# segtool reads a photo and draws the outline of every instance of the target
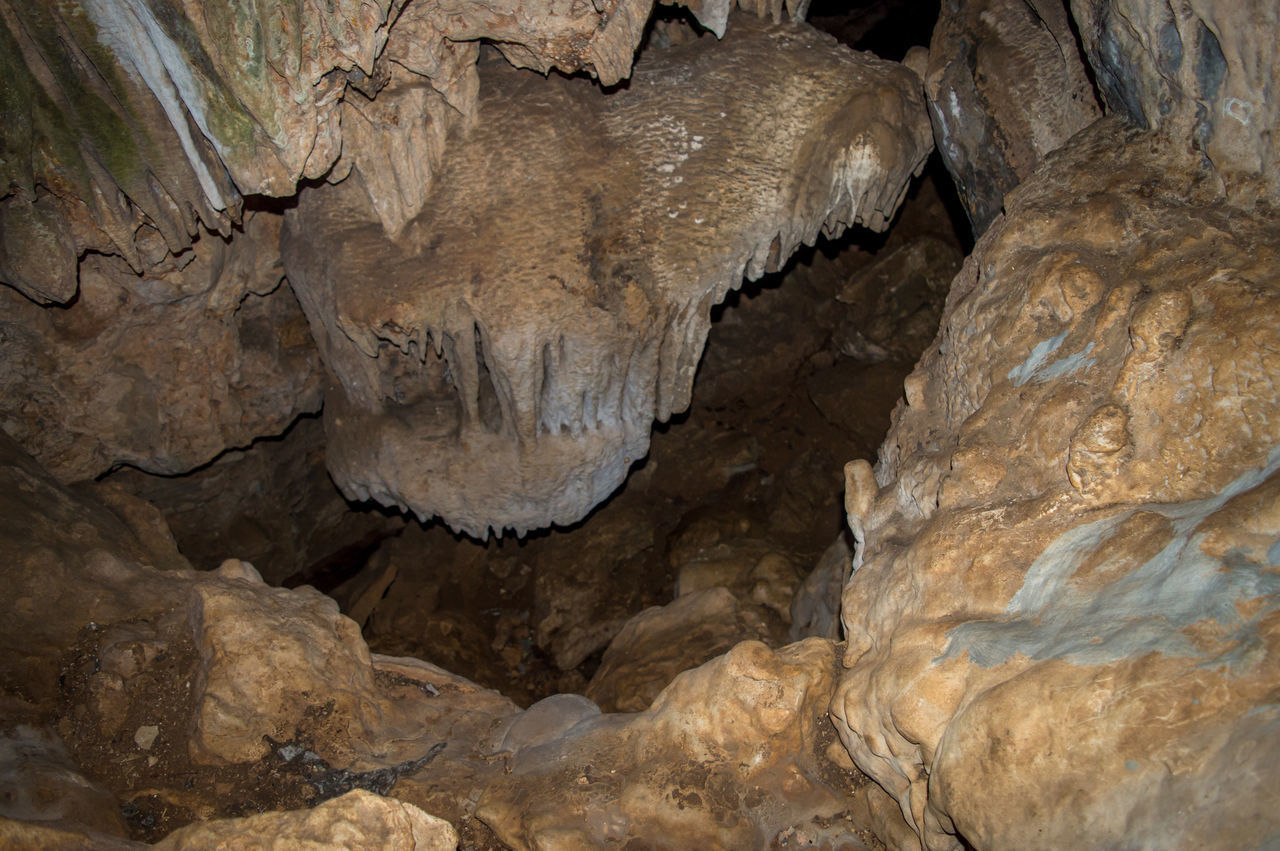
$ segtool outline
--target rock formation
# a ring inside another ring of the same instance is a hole
[[[742,19],[722,42],[707,38],[645,55],[627,88],[603,96],[585,80],[537,78],[493,67],[471,132],[449,148],[446,168],[421,214],[390,240],[350,183],[302,195],[284,234],[285,265],[331,373],[325,415],[331,472],[348,496],[401,507],[476,535],[575,522],[616,487],[647,449],[650,424],[686,408],[713,305],[742,280],[776,268],[797,246],[856,222],[883,230],[930,147],[911,74],[900,66],[852,54],[809,29]]]
[[[1163,135],[1198,150],[1222,179],[1232,200],[1249,207],[1258,198],[1280,195],[1280,151],[1274,130],[1280,117],[1273,93],[1280,84],[1276,31],[1280,24],[1280,9],[1266,0],[1246,0],[1234,3],[1194,2],[1176,5],[1142,0],[1072,0],[1071,7],[1101,94],[1110,108],[1139,126],[1159,129]]]
[[[852,524],[866,536],[843,596],[847,667],[831,712],[858,765],[896,798],[904,818],[927,848],[986,847],[1071,844],[1085,824],[1092,841],[1257,845],[1275,826],[1257,814],[1274,807],[1275,737],[1268,733],[1280,673],[1274,509],[1280,421],[1275,417],[1280,267],[1276,221],[1228,205],[1212,170],[1190,168],[1185,153],[1108,119],[1082,134],[1007,198],[1007,215],[982,239],[953,285],[941,333],[906,384],[907,400],[886,440],[876,478],[855,475],[849,490]],[[1236,797],[1226,777],[1256,777],[1254,793]],[[1195,817],[1170,821],[1167,809],[1193,802]]]
[[[667,18],[650,29],[647,0],[442,5],[428,0],[217,5],[171,0],[82,0],[50,5],[0,1],[0,576],[9,604],[0,623],[0,845],[110,848],[359,843],[379,847],[864,847],[1265,846],[1280,835],[1280,323],[1276,49],[1280,11],[1265,1],[946,0],[927,55],[915,48],[901,65],[850,52],[801,22],[806,3],[689,1],[709,35]],[[934,137],[980,239],[964,265],[938,227],[875,243],[817,287],[813,268],[755,292],[769,323],[727,316],[717,329],[752,353],[701,357],[713,305],[823,233],[887,227]],[[687,407],[700,360],[706,394],[684,425],[702,449],[675,449],[662,433],[636,484],[578,527],[487,545],[397,517],[348,514],[321,470],[322,455],[345,494],[444,519],[474,536],[578,521],[649,451],[651,425]],[[865,456],[885,425],[865,397],[904,389],[875,468]],[[431,663],[370,648],[442,658],[512,686],[509,697]],[[269,559],[271,580],[324,578],[336,591],[268,586],[248,557]],[[362,574],[296,570],[370,551]],[[832,541],[843,468],[845,534]],[[866,33],[888,1],[847,27]],[[804,288],[817,306],[785,307]]]
[[[931,117],[940,154],[954,178],[975,235],[981,235],[1001,211],[1005,194],[1033,173],[1047,154],[1102,115],[1062,0],[946,0],[932,36],[924,79]]]
[[[75,288],[68,307],[42,307],[7,287],[0,290],[0,414],[4,429],[64,481],[92,477],[121,464],[156,473],[181,473],[206,463],[229,447],[245,447],[257,436],[281,433],[299,414],[320,410],[324,375],[298,304],[283,278],[277,250],[280,217],[261,213],[247,215],[230,241],[207,231],[189,248],[140,276],[119,256],[90,253],[69,274]]]

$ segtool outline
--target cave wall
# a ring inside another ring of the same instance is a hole
[[[271,759],[261,736],[285,737],[311,719],[294,695],[332,692],[342,726],[322,730],[336,762],[363,773],[427,758],[438,730],[458,749],[403,794],[459,823],[479,813],[508,842],[532,847],[561,838],[585,845],[683,830],[703,844],[756,845],[829,820],[853,796],[895,846],[939,848],[1131,843],[1260,846],[1275,836],[1277,662],[1276,365],[1276,10],[1272,5],[1076,0],[1068,20],[1047,4],[1018,45],[979,35],[972,67],[953,77],[946,46],[1027,7],[950,3],[920,81],[895,66],[887,102],[919,88],[930,101],[938,144],[986,139],[948,162],[986,231],[954,281],[939,335],[910,378],[878,464],[847,469],[846,508],[855,542],[840,606],[846,646],[816,638],[777,652],[749,643],[676,680],[644,714],[600,715],[581,702],[567,730],[421,663],[372,657],[350,624],[317,592],[270,589],[240,561],[203,575],[188,570],[152,512],[107,487],[74,493],[60,485],[125,463],[156,472],[180,473],[320,407],[320,383],[357,390],[306,330],[345,346],[361,333],[322,314],[331,301],[281,287],[279,195],[346,198],[378,241],[409,235],[483,113],[475,38],[493,39],[510,62],[537,70],[586,70],[608,84],[626,76],[649,8],[628,4],[540,10],[391,5],[280,6],[258,18],[166,2],[94,2],[55,8],[2,4],[6,193],[0,200],[3,425],[37,460],[4,443],[1,539],[17,601],[0,637],[5,691],[34,703],[55,699],[63,651],[106,626],[119,669],[73,671],[90,722],[109,727],[172,681],[133,675],[187,640],[198,687],[178,726],[196,731],[182,753],[220,766]],[[1082,54],[1099,100],[1046,114],[1055,78],[1079,92]],[[922,158],[923,99],[895,168],[910,173]],[[985,103],[937,123],[939,103],[964,90]],[[693,8],[719,36],[734,28],[726,3]],[[888,221],[903,187],[889,180],[870,209]],[[813,34],[779,21],[742,27],[804,42]],[[859,170],[838,143],[827,155],[844,177]],[[831,766],[875,779],[858,793]],[[797,230],[807,237],[828,222],[829,206]],[[827,705],[844,748],[823,740]],[[700,771],[661,772],[694,752]],[[995,181],[972,180],[998,154]],[[636,776],[627,770],[657,753],[665,757]],[[288,216],[306,224],[308,197]],[[437,706],[422,683],[452,696]]]

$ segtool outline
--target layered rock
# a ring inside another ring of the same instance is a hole
[[[939,152],[953,178],[975,234],[982,235],[1002,209],[1004,196],[1036,169],[1047,154],[1059,148],[1069,137],[1102,115],[1062,0],[949,0],[942,4],[941,14],[932,35],[925,74],[925,88]]]
[[[831,707],[854,761],[894,797],[919,842],[934,848],[1055,846],[1088,843],[1258,845],[1277,831],[1275,709],[1280,671],[1277,556],[1280,431],[1276,389],[1280,268],[1276,221],[1225,203],[1217,173],[1196,168],[1184,150],[1108,119],[1079,136],[1007,199],[1008,215],[982,239],[953,285],[939,338],[912,375],[874,478],[866,464],[850,466],[847,505],[858,548],[843,599],[847,669]]]
[[[583,79],[540,79],[495,68],[466,142],[450,145],[446,168],[421,213],[391,242],[357,189],[347,184],[302,195],[286,226],[285,262],[332,377],[325,412],[331,472],[347,495],[436,516],[473,535],[573,522],[612,491],[647,449],[649,427],[686,407],[713,305],[742,280],[777,267],[795,246],[855,223],[882,230],[930,148],[929,134],[910,71],[850,52],[805,27],[762,24],[743,18],[722,43],[707,38],[644,56],[629,86],[605,96]]]

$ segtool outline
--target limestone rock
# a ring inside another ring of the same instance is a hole
[[[1274,132],[1280,113],[1274,93],[1280,85],[1280,69],[1276,33],[1280,25],[1280,8],[1268,0],[1216,3],[1205,0],[1173,5],[1153,0],[1072,0],[1071,6],[1089,62],[1093,66],[1099,90],[1111,109],[1143,127],[1157,128],[1183,146],[1192,146],[1218,171],[1234,201],[1248,205],[1262,193],[1274,200],[1280,187],[1280,146]]]
[[[605,650],[600,667],[587,686],[586,695],[608,712],[635,712],[645,710],[678,673],[700,665],[725,652],[742,640],[765,640],[770,632],[757,614],[742,607],[728,588],[713,587],[682,596],[665,606],[648,608],[627,622]]]
[[[231,241],[207,233],[165,269],[139,276],[117,257],[89,255],[79,264],[79,290],[74,305],[54,309],[38,306],[9,288],[0,289],[0,426],[64,482],[92,477],[124,463],[155,473],[179,473],[205,463],[229,446],[246,446],[256,435],[282,432],[299,414],[320,408],[323,376],[304,319],[289,288],[283,286],[278,251],[279,215],[250,215]]]
[[[286,266],[331,375],[325,413],[331,473],[347,495],[436,516],[473,535],[575,522],[619,485],[631,464],[647,452],[650,424],[686,407],[708,326],[710,306],[741,281],[777,267],[796,246],[855,223],[882,230],[931,145],[912,75],[900,66],[851,53],[807,28],[741,19],[722,42],[705,39],[644,55],[629,86],[605,95],[585,80],[526,76],[491,65],[474,126],[460,144],[452,144],[424,209],[392,242],[351,181],[301,194],[298,208],[287,215]]]
[[[852,826],[842,819],[855,777],[819,755],[832,736],[822,709],[833,680],[835,661],[832,644],[813,639],[775,652],[756,642],[743,642],[727,654],[677,677],[646,712],[630,715],[606,715],[580,721],[562,738],[520,749],[511,757],[510,772],[496,779],[479,801],[477,813],[503,841],[514,848],[594,848],[633,841],[670,847],[765,848],[801,834],[816,844],[843,842],[842,847],[863,847]]]
[[[235,819],[225,819],[195,824],[175,831],[154,847],[171,851],[186,849],[224,849],[239,848],[284,849],[333,847],[402,849],[406,851],[453,851],[458,845],[458,834],[448,822],[428,814],[413,805],[357,789],[306,811],[271,812]]]
[[[983,237],[954,283],[938,339],[911,376],[875,476],[851,475],[847,495],[850,525],[865,538],[843,596],[847,668],[832,704],[832,715],[856,763],[892,795],[918,838],[927,848],[1077,845],[1259,845],[1280,830],[1277,738],[1263,731],[1274,722],[1280,667],[1277,560],[1280,435],[1276,384],[1280,302],[1280,234],[1275,220],[1226,203],[1213,171],[1189,169],[1182,148],[1107,119],[1079,135],[1007,199],[1008,215]]]
[[[287,741],[309,707],[328,705],[354,739],[367,739],[369,731],[363,723],[373,710],[368,698],[373,692],[373,667],[356,625],[340,614],[333,600],[308,587],[295,590],[267,588],[251,566],[230,559],[216,572],[230,581],[194,587],[190,613],[197,646],[203,662],[198,680],[191,685],[200,708],[191,744],[193,756],[200,761],[246,762],[260,758],[270,749],[263,737]],[[278,616],[288,610],[288,618]]]
[[[946,0],[933,33],[924,80],[938,150],[955,182],[975,235],[981,235],[1001,211],[1005,195],[1038,167],[1046,155],[1060,147],[1067,139],[1102,115],[1062,1],[1054,0]]]

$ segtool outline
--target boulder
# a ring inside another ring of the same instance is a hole
[[[1280,680],[1280,589],[1275,542],[1280,530],[1280,421],[1274,377],[1279,369],[1280,253],[1276,220],[1228,203],[1217,175],[1186,156],[1185,149],[1107,118],[1079,135],[1007,198],[1008,214],[985,235],[953,284],[940,334],[911,376],[876,470],[851,468],[845,499],[858,548],[840,609],[849,644],[831,714],[856,763],[894,797],[920,844],[931,849],[1127,844],[1257,846],[1280,830],[1274,705]]]
[[[457,832],[448,822],[428,814],[414,805],[361,790],[356,790],[307,810],[262,813],[241,818],[225,819],[193,824],[172,833],[154,847],[168,851],[187,849],[235,848],[288,849],[337,847],[394,849],[398,851],[454,851],[458,846]]]

